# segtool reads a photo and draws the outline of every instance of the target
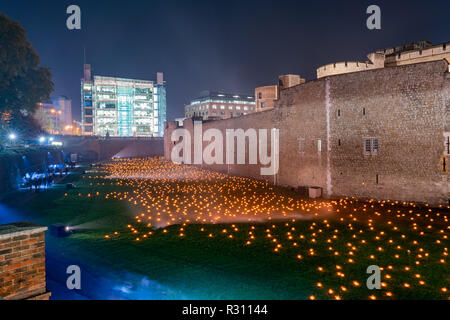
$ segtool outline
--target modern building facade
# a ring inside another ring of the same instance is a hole
[[[217,92],[203,91],[198,98],[191,101],[190,105],[185,106],[185,117],[188,118],[199,117],[205,120],[213,120],[233,118],[256,112],[255,101],[253,96],[237,94],[229,94]]]
[[[85,65],[84,77],[81,85],[82,119],[83,135],[122,137],[163,137],[163,126],[166,119],[166,89],[162,73],[157,73],[157,82],[151,81],[98,76],[91,77],[91,65]]]

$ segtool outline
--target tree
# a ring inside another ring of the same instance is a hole
[[[49,99],[50,95],[53,90],[53,84],[51,80],[51,73],[49,68],[39,66],[40,62],[40,57],[34,49],[32,45],[27,39],[25,30],[21,27],[19,23],[13,21],[3,14],[0,14],[0,114],[7,115],[16,122],[32,123],[31,117],[37,109],[37,103]],[[6,123],[2,123],[3,128]]]

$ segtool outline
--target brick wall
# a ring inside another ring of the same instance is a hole
[[[31,223],[17,223],[13,224],[5,225],[0,226],[0,298],[8,300],[49,300],[50,294],[46,290],[45,255],[45,231],[48,229]]]

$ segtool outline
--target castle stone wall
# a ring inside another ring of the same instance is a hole
[[[450,83],[447,64],[443,61],[410,65],[394,68],[389,68],[328,78],[330,90],[331,158],[332,194],[337,197],[350,195],[362,198],[389,199],[447,204],[450,197],[448,173],[441,171],[441,160],[444,150],[444,132],[448,132],[449,126],[448,109],[450,105],[449,88]],[[379,150],[376,155],[365,155],[364,147],[366,138],[378,138]]]
[[[292,187],[313,186],[321,187],[325,196],[329,198],[348,196],[367,198],[425,202],[435,205],[448,203],[450,196],[448,169],[449,154],[445,154],[445,135],[450,133],[450,78],[447,61],[441,60],[431,62],[338,75],[312,81],[280,91],[280,97],[274,109],[233,119],[203,123],[203,132],[211,128],[220,129],[225,138],[225,129],[266,129],[277,128],[280,132],[280,169],[276,176],[260,176],[260,165],[203,165],[203,167],[236,175],[265,179],[273,183]],[[166,123],[165,159],[170,160],[171,149],[175,143],[170,141],[172,131],[176,128],[174,124]],[[365,151],[366,139],[378,142],[378,152],[368,155]],[[184,126],[193,134],[193,120],[184,121]],[[443,170],[442,163],[445,156],[448,170]]]

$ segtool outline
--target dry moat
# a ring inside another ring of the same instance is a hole
[[[52,298],[123,299],[450,299],[450,273],[448,257],[449,209],[444,207],[434,208],[425,205],[388,201],[360,201],[356,199],[320,200],[305,199],[294,191],[252,179],[231,176],[187,166],[180,166],[156,158],[143,160],[119,160],[92,167],[82,174],[81,169],[53,188],[37,194],[28,191],[11,195],[5,200],[11,211],[11,217],[47,225],[62,223],[70,226],[75,233],[66,238],[54,238],[47,233],[47,269],[48,289],[53,292]],[[79,265],[83,272],[83,290],[72,292],[65,288],[66,266]],[[381,290],[368,290],[366,269],[372,265],[381,267]],[[65,188],[66,183],[73,183],[76,187],[70,191]]]

